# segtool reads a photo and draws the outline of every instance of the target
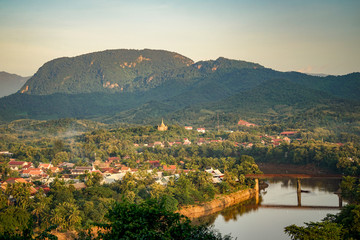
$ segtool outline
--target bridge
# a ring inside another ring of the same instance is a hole
[[[258,207],[265,208],[273,208],[290,209],[317,209],[332,210],[336,210],[340,208],[341,207],[333,206],[303,206],[285,205],[280,205],[266,204],[262,204]]]
[[[302,206],[301,203],[301,179],[317,178],[328,179],[342,179],[343,177],[342,175],[320,174],[246,174],[245,177],[255,179],[255,189],[257,193],[256,196],[256,202],[258,202],[259,196],[259,179],[285,178],[297,179],[297,198],[298,204],[297,206],[279,205],[265,205],[261,207],[272,207],[270,208],[278,207],[297,208],[301,207],[310,208],[341,208],[342,206],[342,199],[341,192],[340,188],[335,194],[337,194],[339,198],[339,207],[317,206]]]

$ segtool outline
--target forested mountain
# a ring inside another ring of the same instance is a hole
[[[223,126],[235,125],[240,117],[259,124],[280,122],[300,126],[307,124],[330,126],[334,123],[351,126],[352,130],[359,126],[360,72],[341,76],[316,77],[296,72],[279,72],[254,63],[227,59],[221,57],[216,60],[194,62],[190,59],[176,53],[160,50],[108,50],[101,52],[91,53],[72,58],[62,58],[53,60],[43,65],[38,71],[22,88],[18,93],[0,99],[0,119],[7,121],[24,118],[43,119],[55,119],[67,117],[92,119],[105,122],[149,123],[153,124],[163,117],[170,123],[195,124],[213,126],[220,120]]]
[[[25,83],[29,78],[30,77],[23,77],[15,74],[11,74],[3,71],[1,72],[0,73],[0,97],[6,96],[14,93],[18,91]]]
[[[22,88],[19,92],[34,95],[47,95],[57,93],[73,94],[99,92],[127,92],[144,84],[143,80],[147,83],[152,81],[153,76],[150,74],[155,74],[173,69],[192,65],[193,61],[176,53],[159,50],[110,50],[82,55],[77,57],[69,58],[64,57],[50,61],[44,64],[37,72]]]

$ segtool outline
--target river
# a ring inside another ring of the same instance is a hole
[[[315,208],[318,206],[339,207],[339,198],[334,192],[338,191],[340,180],[328,179],[303,179],[301,182],[302,190],[307,190],[307,193],[301,193],[301,206],[313,206],[313,208],[295,208],[299,204],[295,179],[278,179],[266,181],[269,185],[267,188],[260,191],[259,203],[257,204],[255,198],[244,203],[225,209],[218,213],[197,219],[200,223],[213,224],[214,228],[224,235],[229,234],[236,239],[255,240],[271,239],[278,240],[285,239],[289,240],[291,238],[284,233],[284,227],[292,224],[301,225],[305,222],[316,221],[320,221],[328,214],[335,214],[339,212],[339,209],[331,209]]]

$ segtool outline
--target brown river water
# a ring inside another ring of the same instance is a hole
[[[339,197],[335,193],[339,188],[340,180],[334,179],[301,179],[301,188],[303,191],[299,197],[297,190],[296,179],[273,179],[266,182],[270,185],[265,189],[260,190],[259,202],[257,204],[255,199],[227,208],[220,212],[194,220],[197,222],[213,225],[214,228],[224,235],[229,233],[233,237],[238,239],[253,240],[262,240],[266,239],[273,240],[290,239],[290,237],[284,233],[284,228],[290,224],[302,225],[306,222],[320,221],[328,214],[335,214],[339,212]]]

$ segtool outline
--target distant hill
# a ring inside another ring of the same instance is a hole
[[[360,73],[352,73],[347,75],[319,77],[295,72],[281,72],[264,67],[256,63],[228,59],[221,57],[215,60],[194,62],[190,59],[177,53],[160,50],[108,50],[101,52],[91,53],[72,58],[64,58],[56,59],[44,64],[33,77],[29,79],[19,92],[0,99],[0,120],[7,121],[26,118],[37,119],[47,119],[70,118],[93,119],[109,123],[115,122],[138,123],[155,123],[163,117],[174,123],[208,125],[214,126],[214,121],[220,118],[224,125],[236,124],[240,117],[258,124],[282,122],[288,124],[303,125],[310,124],[332,127],[333,122],[356,129],[360,122],[359,110],[360,94]]]
[[[1,72],[0,73],[0,97],[7,96],[16,92],[21,88],[30,77],[23,77],[15,74],[11,74],[3,71]]]
[[[99,52],[91,53],[71,58],[66,57],[53,60],[48,62],[41,67],[33,77],[21,88],[20,92],[35,95],[47,95],[56,93],[77,94],[81,93],[104,92],[108,93],[132,91],[134,88],[138,88],[148,84],[153,80],[152,74],[156,74],[165,71],[188,66],[194,63],[192,60],[179,54],[160,50],[124,50],[110,50]]]

